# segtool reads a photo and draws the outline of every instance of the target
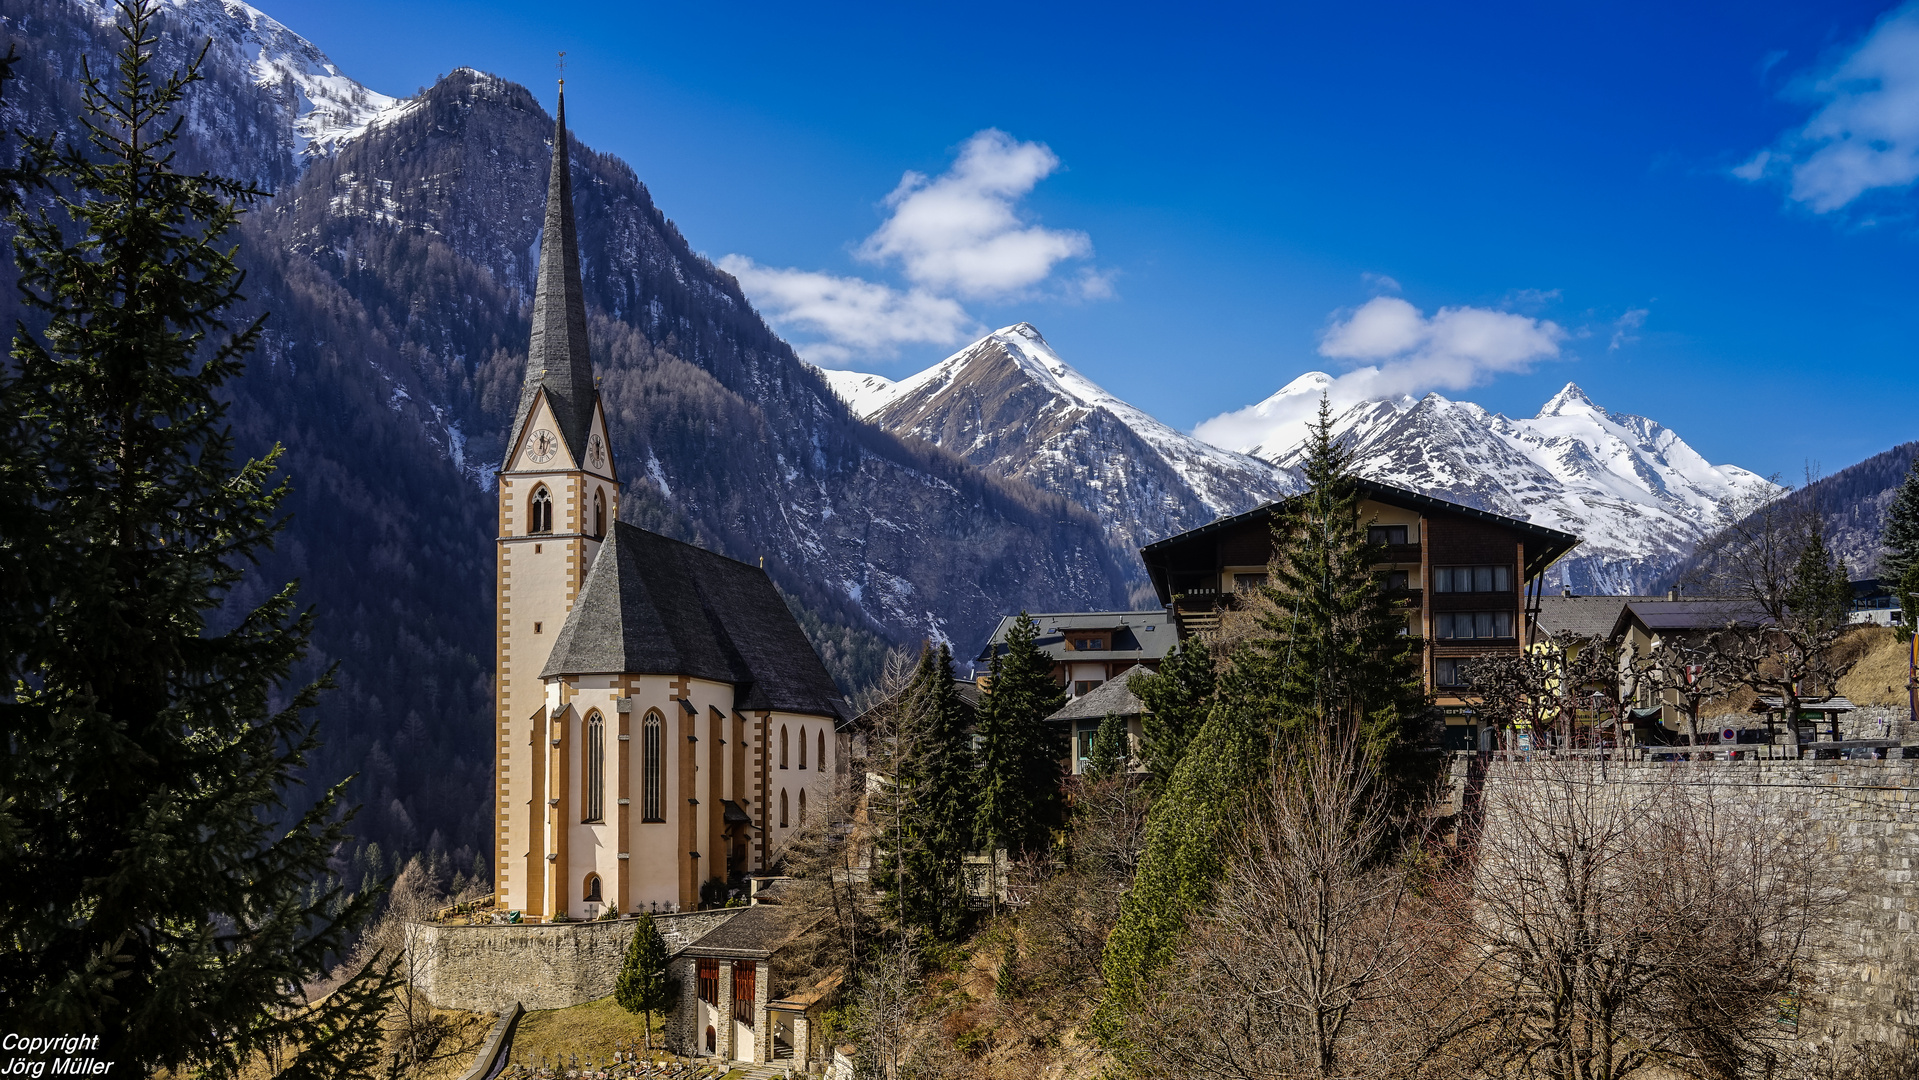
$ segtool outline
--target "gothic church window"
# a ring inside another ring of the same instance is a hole
[[[825,737],[823,729],[818,732],[818,751],[816,757],[816,768],[823,770],[826,754]]]
[[[601,878],[596,874],[589,874],[583,889],[583,902],[602,902]]]
[[[804,726],[799,730],[798,747],[798,768],[804,771],[807,767],[807,738]]]
[[[780,731],[780,763],[779,767],[783,770],[789,768],[789,744],[788,731],[785,725],[782,725]]]
[[[604,817],[605,762],[605,724],[600,714],[596,710],[587,718],[586,759],[584,765],[583,822],[601,822]]]
[[[552,503],[548,489],[543,485],[539,485],[534,491],[530,499],[529,532],[533,534],[543,534],[552,532]]]
[[[787,790],[782,787],[780,795],[780,807],[779,828],[788,828],[788,819],[789,803]]]
[[[604,537],[606,529],[606,502],[603,489],[596,489],[594,500],[594,533],[596,537]]]
[[[806,796],[806,791],[803,787],[798,794],[797,803],[797,824],[802,827],[805,825],[807,809]]]
[[[663,739],[663,718],[657,710],[651,710],[646,715],[643,724],[642,817],[644,822],[663,822],[662,761]]]

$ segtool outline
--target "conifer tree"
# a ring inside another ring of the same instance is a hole
[[[1109,714],[1101,720],[1095,733],[1084,775],[1088,781],[1100,781],[1114,778],[1124,773],[1130,757],[1129,750],[1128,726],[1125,720],[1115,715]]]
[[[1155,797],[1166,789],[1176,766],[1205,722],[1213,700],[1216,682],[1213,654],[1204,640],[1195,636],[1180,643],[1167,653],[1158,671],[1132,676],[1127,687],[1143,704],[1141,755],[1147,771],[1147,791]]]
[[[1286,501],[1274,524],[1275,555],[1262,591],[1269,605],[1259,622],[1267,636],[1252,641],[1234,663],[1248,675],[1238,684],[1254,696],[1245,704],[1275,719],[1281,737],[1294,744],[1320,732],[1358,726],[1366,752],[1374,758],[1384,779],[1411,793],[1428,780],[1413,743],[1426,706],[1420,669],[1422,642],[1406,633],[1406,617],[1376,570],[1385,552],[1368,538],[1368,521],[1360,519],[1360,496],[1351,472],[1350,453],[1333,438],[1330,404],[1322,397],[1318,421],[1312,428],[1304,471],[1309,490]]]
[[[635,932],[627,948],[621,969],[616,978],[614,998],[625,1011],[644,1015],[646,1048],[651,1050],[652,1014],[666,1012],[677,998],[678,988],[668,969],[669,954],[666,944],[651,916],[643,913],[637,917]]]
[[[1005,651],[995,655],[976,730],[981,740],[980,794],[977,833],[989,853],[1004,849],[1014,856],[1044,849],[1062,823],[1059,762],[1065,753],[1058,734],[1046,719],[1066,704],[1066,694],[1052,676],[1053,661],[1036,644],[1040,628],[1024,611],[1007,631]]]
[[[1845,623],[1850,606],[1852,592],[1843,560],[1834,560],[1824,540],[1822,522],[1816,511],[1810,514],[1806,532],[1785,598],[1794,619],[1817,631],[1825,631]]]
[[[4,454],[7,561],[25,571],[8,597],[10,679],[0,697],[9,743],[0,765],[0,874],[0,1011],[21,1035],[99,1034],[98,1054],[143,1075],[162,1068],[228,1076],[271,1052],[283,1077],[369,1074],[377,1060],[380,1017],[393,968],[370,968],[310,1008],[301,992],[346,945],[374,898],[314,888],[345,837],[339,786],[289,821],[284,798],[318,743],[303,715],[321,686],[287,687],[287,675],[306,650],[312,614],[296,612],[292,585],[250,610],[222,610],[252,559],[278,532],[287,483],[273,479],[277,454],[235,465],[221,394],[259,338],[261,322],[230,333],[221,313],[239,298],[240,277],[224,238],[257,192],[235,180],[174,172],[170,164],[183,92],[198,79],[197,64],[163,79],[151,71],[153,0],[126,0],[115,86],[82,78],[89,141],[81,146],[29,138],[27,167],[53,187],[50,207],[11,215],[22,300],[45,321],[42,333],[19,328],[0,392],[22,429]]]
[[[1919,632],[1919,456],[1915,456],[1913,463],[1887,509],[1882,536],[1883,553],[1879,565],[1881,578],[1899,597],[1907,632]]]
[[[924,649],[912,680],[893,709],[896,719],[881,761],[882,784],[873,808],[879,830],[873,875],[883,912],[903,931],[948,939],[958,932],[965,908],[966,888],[963,860],[974,841],[973,771],[964,711],[953,682],[950,649],[943,643],[938,650]]]

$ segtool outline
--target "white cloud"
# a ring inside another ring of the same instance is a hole
[[[1063,262],[1091,257],[1092,243],[1084,232],[1046,228],[1021,218],[1017,204],[1060,165],[1058,157],[1041,142],[1020,142],[995,128],[977,132],[963,144],[952,167],[934,178],[909,170],[885,200],[888,219],[855,249],[863,261],[896,266],[911,287],[904,290],[859,278],[761,266],[745,255],[726,255],[718,264],[739,278],[744,291],[783,333],[798,332],[824,339],[797,347],[813,361],[839,362],[857,355],[889,357],[905,344],[952,344],[983,331],[961,300],[1002,299],[1028,292],[1052,278]],[[1058,282],[1057,295],[1082,301],[1112,297],[1114,273],[1083,264],[1071,278]]]
[[[1919,179],[1919,2],[1909,3],[1885,16],[1856,48],[1825,73],[1794,83],[1794,94],[1822,104],[1803,127],[1783,135],[1774,148],[1762,150],[1732,171],[1735,176],[1750,181],[1779,176],[1787,180],[1789,197],[1820,214],[1839,210],[1873,189],[1906,189]]]
[[[1649,314],[1649,309],[1629,309],[1614,323],[1614,330],[1608,348],[1608,352],[1617,351],[1625,345],[1637,341],[1639,336],[1634,332],[1643,326]]]
[[[1419,394],[1431,390],[1463,390],[1497,375],[1527,370],[1535,361],[1557,357],[1568,332],[1552,321],[1484,308],[1468,307],[1441,308],[1429,318],[1401,297],[1381,296],[1334,320],[1322,337],[1318,352],[1324,357],[1363,363],[1338,377],[1309,372],[1259,404],[1208,419],[1194,433],[1207,442],[1234,449],[1291,445],[1304,435],[1304,424],[1315,417],[1322,392],[1338,413],[1362,401]]]
[[[890,356],[903,344],[954,344],[980,332],[980,326],[957,301],[916,289],[905,291],[857,278],[840,277],[824,273],[762,266],[746,256],[727,255],[717,265],[740,280],[742,289],[778,324],[825,338],[819,342],[798,347],[813,362],[841,362],[856,354]]]
[[[936,178],[909,170],[886,200],[892,216],[858,249],[862,257],[875,262],[897,261],[908,279],[920,286],[969,298],[1000,296],[1026,289],[1044,280],[1062,260],[1089,257],[1093,246],[1084,232],[1049,229],[1022,221],[1015,205],[1060,164],[1058,157],[1042,143],[1017,141],[998,129],[986,129],[966,140],[953,167]]]

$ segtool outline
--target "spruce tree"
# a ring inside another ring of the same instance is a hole
[[[646,1048],[651,1050],[652,1014],[668,1011],[677,997],[678,988],[668,969],[669,954],[666,944],[651,916],[643,913],[636,920],[635,932],[627,948],[621,969],[616,978],[615,1001],[627,1012],[644,1014]]]
[[[1908,632],[1919,632],[1919,456],[1915,456],[1906,477],[1897,490],[1887,510],[1882,535],[1883,552],[1879,564],[1880,578],[1900,597],[1903,621]]]
[[[1286,501],[1273,526],[1275,555],[1262,591],[1269,604],[1259,623],[1266,635],[1243,648],[1234,665],[1248,675],[1237,684],[1253,696],[1244,704],[1275,719],[1281,739],[1298,744],[1314,733],[1356,725],[1382,776],[1410,795],[1430,780],[1414,742],[1426,705],[1421,675],[1422,641],[1406,633],[1406,616],[1377,569],[1385,552],[1370,541],[1348,452],[1333,436],[1329,402],[1322,398],[1317,424],[1312,426],[1304,472],[1309,490]]]
[[[992,658],[990,679],[976,730],[981,742],[980,794],[977,833],[989,854],[1005,848],[1013,856],[1044,849],[1062,823],[1063,807],[1060,790],[1061,737],[1047,718],[1066,705],[1066,694],[1052,676],[1053,661],[1036,644],[1040,628],[1024,611],[1008,630],[1005,650]]]
[[[1116,778],[1124,773],[1130,757],[1129,750],[1128,725],[1123,718],[1110,714],[1102,719],[1095,733],[1088,762],[1084,770],[1084,778],[1094,782]]]
[[[1212,652],[1203,639],[1195,637],[1181,642],[1166,655],[1158,671],[1132,676],[1127,687],[1143,704],[1141,755],[1147,772],[1147,791],[1155,796],[1165,791],[1180,760],[1206,720],[1214,696],[1216,681]]]
[[[99,1034],[99,1055],[143,1075],[162,1068],[229,1076],[273,1053],[281,1076],[367,1075],[377,1061],[380,1016],[393,969],[370,969],[311,1007],[302,993],[366,917],[372,897],[316,888],[345,837],[339,786],[290,821],[285,798],[318,743],[303,715],[321,686],[287,686],[288,673],[306,649],[312,614],[296,612],[291,584],[251,610],[224,610],[252,559],[279,530],[286,483],[274,477],[277,454],[235,465],[221,392],[260,337],[260,321],[232,333],[221,318],[242,284],[225,237],[258,192],[233,179],[176,173],[169,164],[180,120],[172,116],[198,67],[163,78],[151,71],[153,2],[127,0],[114,88],[82,78],[88,140],[80,145],[28,138],[27,167],[53,187],[50,206],[10,215],[22,299],[45,324],[38,335],[20,326],[0,391],[21,429],[5,450],[5,560],[23,575],[10,584],[5,718],[9,749],[0,765],[0,868],[10,883],[0,899],[0,1011],[21,1035]]]
[[[912,680],[893,707],[897,718],[883,753],[882,782],[874,810],[880,833],[873,865],[874,886],[881,892],[881,909],[901,930],[946,939],[958,934],[966,905],[965,855],[974,847],[973,771],[964,710],[953,682],[950,650],[943,643],[938,650],[924,649]]]
[[[1848,616],[1851,599],[1851,591],[1843,560],[1834,560],[1824,540],[1822,521],[1815,512],[1810,519],[1785,597],[1786,604],[1794,618],[1810,628],[1823,631],[1843,624]]]

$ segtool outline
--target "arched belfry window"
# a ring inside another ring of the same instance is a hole
[[[807,738],[804,726],[799,729],[798,746],[798,768],[802,770],[807,769]]]
[[[646,714],[642,727],[643,760],[642,777],[642,820],[646,822],[663,822],[662,758],[663,746],[663,718],[659,711],[651,710]]]
[[[596,537],[604,537],[606,530],[606,501],[604,493],[604,489],[596,488],[594,499],[594,533]]]
[[[806,795],[806,791],[803,787],[799,792],[797,800],[797,824],[803,827],[806,822],[807,806]]]
[[[604,819],[605,768],[605,724],[600,714],[596,711],[589,714],[586,727],[582,820],[586,822],[598,822]]]
[[[529,532],[535,534],[551,533],[552,529],[552,500],[546,485],[536,487],[530,499],[529,508]]]
[[[788,731],[785,725],[782,725],[780,731],[780,769],[789,769],[789,742]]]
[[[782,788],[780,794],[780,807],[779,828],[788,828],[789,804],[788,793],[786,789]]]

